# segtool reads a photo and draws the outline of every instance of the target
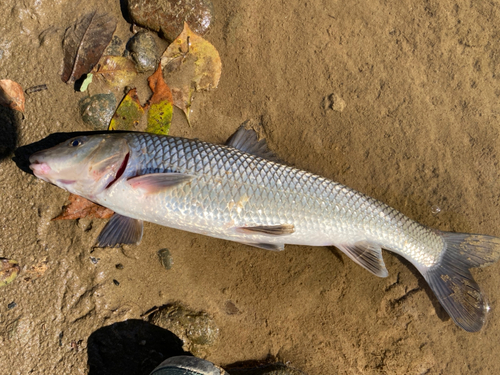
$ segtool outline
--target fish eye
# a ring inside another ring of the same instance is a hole
[[[82,143],[83,142],[79,139],[75,139],[71,141],[70,141],[69,145],[73,147],[76,147],[81,145]]]

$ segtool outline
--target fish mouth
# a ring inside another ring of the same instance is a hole
[[[107,185],[105,189],[109,189],[114,183],[120,179],[127,167],[129,159],[129,154],[131,153],[127,153],[124,158],[120,167],[118,170],[116,175],[114,179]]]
[[[34,158],[32,161],[30,156],[30,163],[29,167],[33,172],[34,175],[39,178],[43,180],[48,181],[47,177],[46,177],[48,173],[52,171],[51,167],[46,163],[44,162],[40,162]]]

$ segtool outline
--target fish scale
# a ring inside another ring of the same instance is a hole
[[[420,271],[442,305],[457,325],[468,331],[479,331],[483,325],[489,308],[470,272],[470,268],[491,264],[500,258],[500,238],[484,235],[443,232],[425,227],[385,204],[336,182],[274,161],[263,140],[259,141],[253,131],[241,127],[225,146],[200,141],[142,133],[112,133],[76,137],[51,149],[36,153],[30,157],[30,167],[38,177],[109,208],[116,212],[98,237],[98,246],[115,246],[122,243],[137,243],[142,239],[144,221],[273,250],[283,250],[285,244],[319,246],[334,245],[357,263],[377,276],[385,277],[388,273],[382,257],[382,247],[406,258]]]
[[[199,215],[213,228],[232,222],[240,226],[251,224],[267,225],[294,224],[296,233],[286,238],[273,240],[291,244],[311,244],[311,237],[316,237],[319,245],[329,244],[334,245],[348,236],[359,236],[356,240],[372,240],[382,247],[411,258],[428,267],[434,265],[439,259],[444,243],[440,237],[427,228],[411,220],[385,204],[340,184],[319,176],[244,153],[231,147],[215,145],[200,141],[171,137],[158,138],[152,134],[129,134],[129,146],[133,154],[140,155],[136,162],[141,167],[134,173],[175,171],[197,176],[183,194],[174,196],[169,191],[157,199],[168,201],[167,206],[176,211],[176,205],[182,206],[184,215],[194,216]],[[231,202],[227,197],[240,197],[246,195],[252,198],[242,207],[228,208]],[[230,233],[221,233],[218,237],[234,240],[240,238],[244,240],[249,238]],[[150,151],[144,155],[139,151],[145,146]],[[206,214],[209,210],[214,220],[207,220]],[[201,232],[210,228],[202,228]]]

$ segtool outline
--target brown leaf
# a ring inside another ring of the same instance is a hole
[[[23,90],[21,86],[17,83],[9,79],[0,80],[0,105],[9,108],[24,112],[25,104],[25,99]]]
[[[123,87],[129,84],[137,74],[135,64],[130,60],[125,57],[119,56],[104,56],[99,63],[92,71],[96,78],[100,78],[112,86],[119,87]]]
[[[64,56],[64,65],[61,77],[64,82],[72,83],[79,79],[83,74],[89,73],[98,62],[106,47],[109,43],[116,28],[116,20],[110,14],[99,14],[95,11],[87,14],[77,23],[66,30],[63,42]]]
[[[72,220],[82,218],[109,218],[115,213],[109,209],[96,204],[82,197],[70,193],[69,199],[70,203],[63,208],[63,212],[58,216],[51,220]]]
[[[151,90],[152,90],[153,94],[149,101],[150,104],[157,104],[161,102],[166,100],[172,103],[173,102],[172,93],[170,89],[163,79],[161,64],[160,63],[155,73],[151,75],[148,79],[148,83]]]
[[[189,111],[193,97],[194,91],[209,90],[217,87],[221,74],[222,65],[219,53],[213,45],[192,31],[186,23],[185,23],[183,32],[170,44],[161,57],[161,63],[164,67],[167,82],[172,91],[174,99],[174,105],[182,109],[189,121]]]
[[[157,134],[168,135],[173,115],[173,101],[172,92],[164,80],[160,63],[155,73],[148,78],[148,83],[153,93],[153,94],[149,101],[149,105],[147,125],[146,132]]]

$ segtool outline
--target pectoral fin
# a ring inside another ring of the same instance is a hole
[[[121,244],[137,244],[141,241],[143,233],[143,221],[120,215],[115,213],[106,225],[98,237],[96,247],[114,247]]]
[[[183,184],[191,180],[194,176],[187,174],[173,172],[175,173],[156,173],[143,175],[131,178],[126,182],[135,189],[141,189],[150,194],[154,193]]]
[[[382,255],[381,247],[375,244],[366,241],[362,241],[351,245],[334,245],[337,247],[354,261],[375,275],[381,277],[387,277],[388,273]]]
[[[286,235],[294,233],[295,229],[293,224],[279,224],[281,225],[259,226],[254,226],[238,227],[235,229],[239,232],[247,234],[265,234],[275,236],[279,236]]]

